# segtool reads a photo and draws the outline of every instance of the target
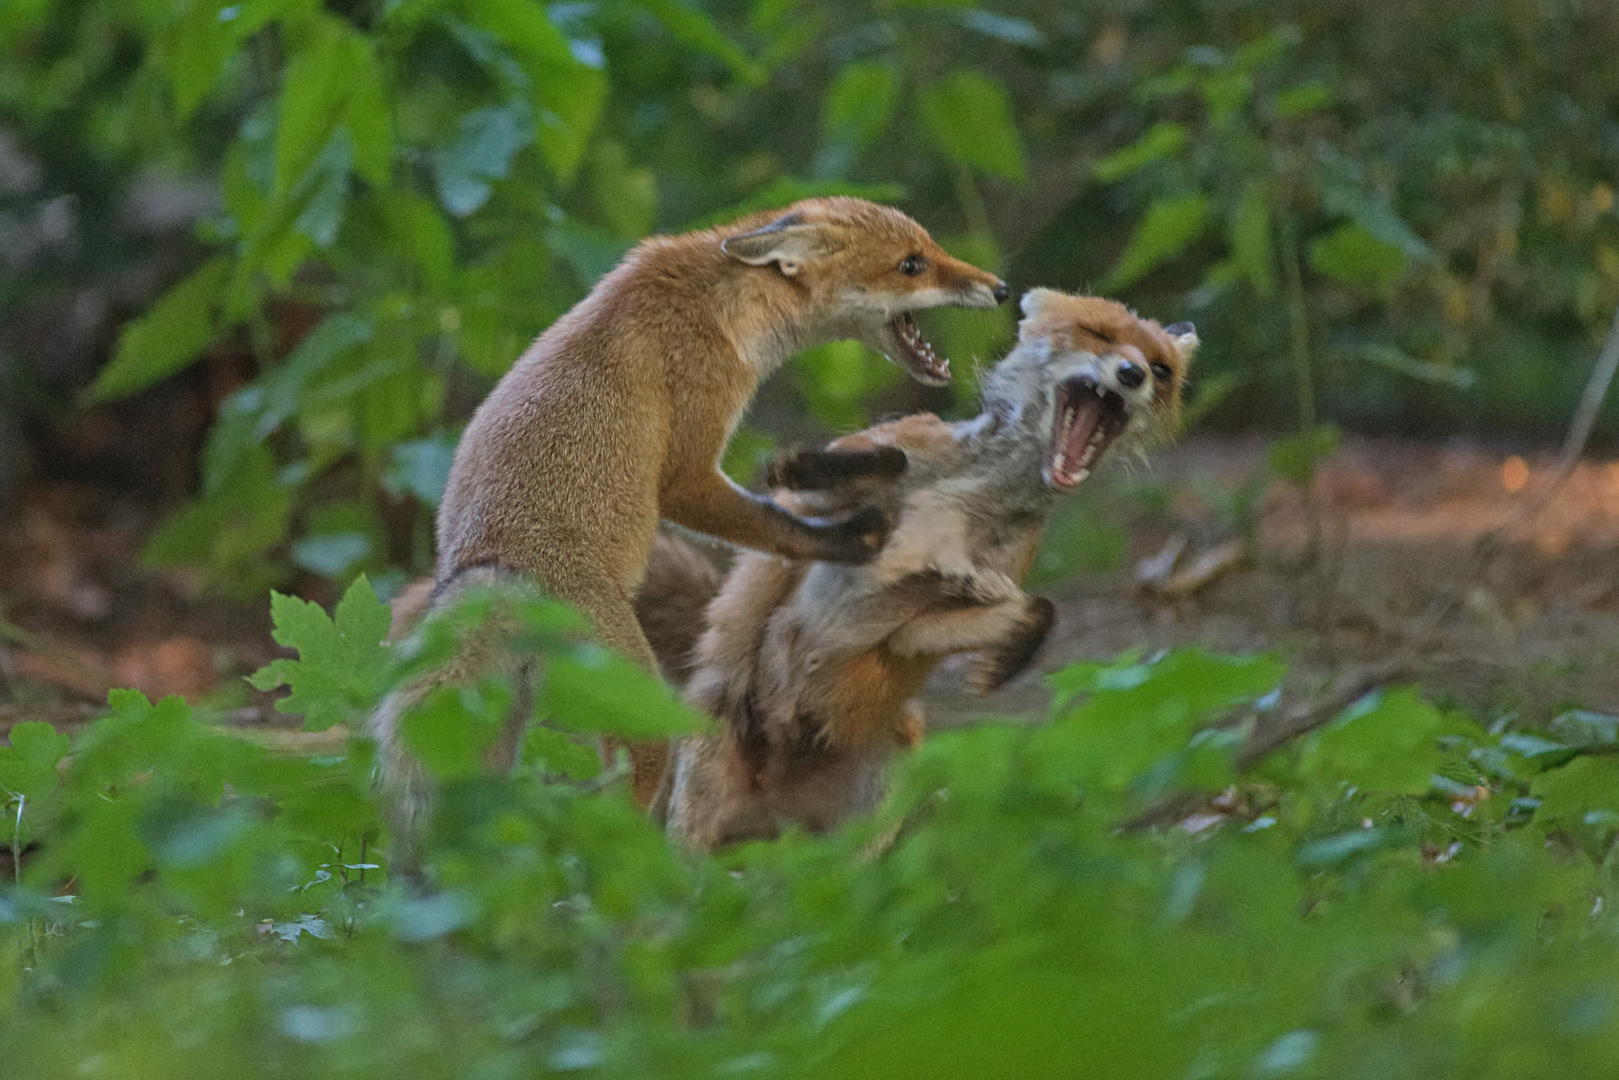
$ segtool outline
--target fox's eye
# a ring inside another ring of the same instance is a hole
[[[918,276],[927,269],[928,263],[922,255],[911,255],[902,260],[898,267],[899,272],[907,276]]]
[[[1167,381],[1173,377],[1173,369],[1168,365],[1162,362],[1156,362],[1151,365],[1151,371],[1155,379],[1160,382]]]

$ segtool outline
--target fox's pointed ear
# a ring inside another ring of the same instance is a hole
[[[730,237],[723,241],[721,247],[729,255],[748,265],[759,266],[775,263],[782,274],[792,277],[806,263],[830,250],[832,243],[823,226],[803,221],[802,215],[790,214],[756,230]]]
[[[1059,298],[1062,294],[1047,288],[1040,287],[1031,289],[1024,294],[1020,301],[1020,307],[1024,316],[1028,318],[1036,318],[1051,300]]]
[[[1019,324],[1019,341],[1032,341],[1039,333],[1033,324],[1052,301],[1061,298],[1063,294],[1047,288],[1034,288],[1024,293],[1020,300],[1020,307],[1024,317]]]
[[[1200,344],[1200,339],[1192,322],[1179,322],[1165,328],[1165,332],[1172,338],[1176,349],[1183,363],[1190,363]]]

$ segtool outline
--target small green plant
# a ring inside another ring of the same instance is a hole
[[[0,788],[15,846],[38,845],[15,881],[0,886],[0,1059],[19,1075],[148,1077],[298,1075],[413,1078],[582,1072],[602,1076],[1250,1076],[1343,1077],[1374,1061],[1380,1078],[1602,1076],[1618,1058],[1619,956],[1609,913],[1619,821],[1619,758],[1612,716],[1568,712],[1542,732],[1483,726],[1402,689],[1375,692],[1293,744],[1251,763],[1240,752],[1255,724],[1271,720],[1286,666],[1274,658],[1185,652],[1068,667],[1052,676],[1053,711],[1041,726],[988,724],[934,735],[901,765],[894,794],[876,817],[823,838],[797,835],[700,857],[672,849],[574,733],[684,731],[694,720],[652,680],[629,678],[584,638],[571,612],[537,600],[500,608],[500,620],[538,660],[540,719],[517,774],[491,778],[474,765],[512,690],[493,681],[443,697],[412,741],[439,779],[442,795],[424,854],[433,888],[418,894],[389,880],[364,739],[314,758],[273,751],[221,730],[177,698],[154,704],[128,690],[73,744],[43,724],[18,725],[0,754]],[[260,674],[311,727],[357,723],[380,693],[446,657],[471,624],[485,625],[499,598],[473,597],[406,649],[381,645],[384,610],[362,579],[330,616],[294,600],[276,600],[277,635],[300,652]]]

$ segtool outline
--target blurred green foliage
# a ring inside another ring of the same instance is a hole
[[[336,578],[428,561],[430,516],[459,426],[494,378],[642,234],[717,220],[813,192],[850,191],[902,202],[954,250],[1027,285],[1107,289],[1162,320],[1196,319],[1205,342],[1197,382],[1222,390],[1206,420],[1313,429],[1321,421],[1407,430],[1551,431],[1563,422],[1619,295],[1619,67],[1619,11],[1604,0],[1445,0],[1424,6],[1248,0],[860,4],[838,0],[611,0],[542,4],[529,0],[13,0],[0,9],[0,115],[23,149],[45,163],[49,191],[72,191],[106,244],[121,236],[116,197],[135,177],[200,175],[216,184],[221,202],[200,226],[198,263],[123,335],[89,396],[98,401],[135,393],[227,343],[250,354],[254,377],[224,399],[203,455],[199,498],[151,542],[154,562],[206,566],[218,583],[250,596],[300,570]],[[763,428],[811,438],[797,412],[844,430],[883,410],[951,404],[908,385],[883,361],[848,345],[801,359],[759,413]],[[930,332],[958,362],[958,402],[972,400],[971,361],[989,361],[1008,340],[1012,313],[938,312]],[[729,461],[747,475],[763,451],[755,439]],[[0,287],[0,306],[28,302],[27,281]]]
[[[1371,695],[1293,746],[1247,766],[1236,755],[1254,721],[1274,714],[1281,662],[1190,651],[1071,667],[1055,674],[1049,722],[938,733],[901,765],[894,793],[877,817],[821,839],[799,835],[702,857],[671,848],[568,731],[679,731],[690,724],[657,683],[567,674],[595,663],[572,615],[540,600],[507,610],[506,626],[541,659],[543,712],[515,776],[493,779],[474,766],[512,692],[497,681],[428,699],[419,751],[443,790],[424,857],[434,888],[416,892],[388,879],[364,739],[323,757],[288,757],[221,731],[175,697],[153,705],[133,690],[114,693],[110,711],[73,744],[44,724],[18,724],[0,755],[7,842],[40,847],[15,882],[0,883],[0,1062],[15,1076],[209,1077],[800,1076],[873,1077],[1347,1077],[1533,1080],[1608,1075],[1619,1058],[1619,941],[1609,909],[1619,822],[1619,749],[1613,716],[1570,712],[1539,732],[1491,730],[1400,689]],[[334,614],[278,602],[278,634],[301,651],[265,677],[292,684],[313,726],[356,721],[388,686],[448,656],[466,620],[486,621],[498,597],[474,597],[408,648],[380,646],[383,609],[362,579]],[[1120,824],[1180,793],[1226,789],[1222,812],[1121,832]]]

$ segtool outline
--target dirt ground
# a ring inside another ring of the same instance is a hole
[[[1518,529],[1484,575],[1473,577],[1473,546],[1535,496],[1551,473],[1551,456],[1522,458],[1473,444],[1349,439],[1321,470],[1312,507],[1297,488],[1265,480],[1263,439],[1202,436],[1156,454],[1151,468],[1103,474],[1048,540],[1054,549],[1087,544],[1086,531],[1117,537],[1111,564],[1040,589],[1058,603],[1059,621],[1037,664],[1044,671],[1078,660],[1192,644],[1228,651],[1274,650],[1292,660],[1304,695],[1339,672],[1385,659],[1411,639],[1437,596],[1460,595],[1462,603],[1421,648],[1411,674],[1436,697],[1465,704],[1489,720],[1510,713],[1535,722],[1571,706],[1619,712],[1619,461],[1584,461],[1541,513]],[[229,707],[240,723],[285,724],[239,678],[278,654],[269,636],[267,604],[238,608],[207,597],[188,574],[143,569],[135,554],[157,516],[152,507],[86,483],[59,480],[26,488],[0,525],[0,731],[19,719],[40,718],[71,724],[92,716],[112,686],[136,686],[154,696],[177,693]],[[1046,694],[1036,671],[988,699],[969,699],[948,666],[927,690],[932,722],[943,727],[977,714],[1043,716]],[[1142,585],[1143,562],[1181,548],[1167,585]]]

